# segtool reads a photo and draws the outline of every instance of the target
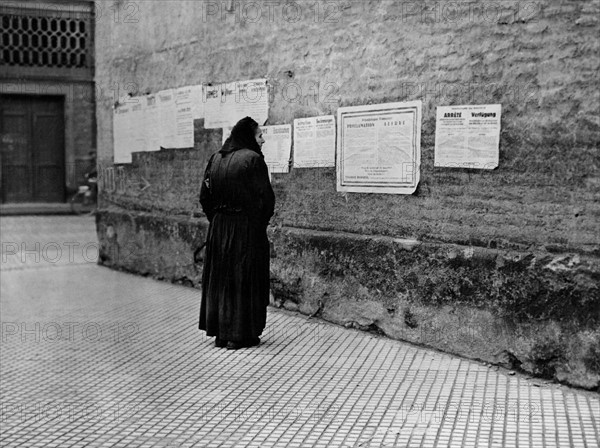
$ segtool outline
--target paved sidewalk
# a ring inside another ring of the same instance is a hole
[[[507,374],[481,364],[270,308],[262,345],[233,352],[218,348],[197,329],[200,291],[97,267],[93,250],[95,235],[91,217],[2,217],[0,231],[3,246],[0,296],[2,317],[1,367],[2,447],[454,447],[598,447],[600,438],[600,399],[597,395]],[[40,257],[35,257],[35,242],[40,242]],[[26,242],[27,254],[20,253],[21,242]],[[73,243],[72,257],[64,243]]]
[[[73,214],[70,203],[9,203],[9,204],[0,204],[0,215],[56,215],[54,214],[63,215],[68,215]]]

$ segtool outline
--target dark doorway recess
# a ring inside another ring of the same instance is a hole
[[[65,158],[64,97],[56,96],[0,95],[0,147],[2,203],[37,202],[65,202]]]

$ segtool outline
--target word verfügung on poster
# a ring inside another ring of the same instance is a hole
[[[290,123],[283,125],[263,126],[261,128],[265,142],[262,148],[263,154],[270,173],[289,173],[289,164],[292,142],[292,132]]]
[[[294,120],[294,150],[293,163],[294,167],[302,168],[313,167],[335,167],[335,118],[332,114],[327,116],[323,116],[303,118]]]
[[[499,161],[499,148],[501,121],[501,105],[470,105],[437,107],[435,146],[435,167],[491,169],[498,167]]]
[[[413,101],[360,106],[343,107],[338,109],[337,170],[337,191],[364,193],[410,194],[416,190],[420,176],[421,101]]]

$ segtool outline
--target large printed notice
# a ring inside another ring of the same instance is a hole
[[[261,125],[265,123],[268,117],[268,91],[266,78],[213,85],[205,85],[204,90],[204,127],[208,129],[222,128],[234,126],[240,119],[249,116]]]
[[[289,162],[291,150],[292,139],[291,124],[285,125],[262,126],[261,128],[265,142],[262,148],[266,163],[270,173],[289,173]]]
[[[331,167],[335,166],[335,118],[332,114],[327,116],[311,117],[294,120],[294,153],[293,162],[295,167],[303,168],[310,167]]]
[[[337,173],[337,190],[345,192],[404,194],[411,194],[416,190],[419,180],[420,170],[421,101],[401,103],[390,103],[374,105],[345,107],[338,108]]]
[[[499,147],[501,116],[501,104],[494,105],[474,105],[437,107],[437,113],[435,143],[435,158],[434,167],[448,167],[494,169],[499,165]]]

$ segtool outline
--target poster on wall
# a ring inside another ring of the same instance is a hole
[[[113,120],[113,137],[114,159],[114,163],[131,163],[131,152],[130,150],[131,144],[129,140],[130,132],[130,123],[131,109],[130,105],[125,103],[126,104],[120,104],[114,109]]]
[[[413,194],[417,187],[420,174],[420,157],[421,113],[422,105],[421,101],[415,101],[359,106],[343,107],[338,109],[337,170],[337,191],[346,192],[400,194]]]
[[[144,126],[147,142],[145,151],[158,151],[160,147],[161,126],[160,121],[160,111],[157,103],[157,99],[156,95],[149,95],[144,98],[145,102],[145,107]]]
[[[157,92],[159,115],[160,119],[160,132],[159,145],[165,148],[172,148],[177,146],[177,121],[176,92],[173,90],[170,89]]]
[[[335,117],[332,115],[325,116],[311,117],[294,120],[294,149],[293,166],[298,168],[315,167],[331,167],[335,166]]]
[[[208,85],[204,86],[203,101],[204,99],[204,127],[207,129],[212,129],[228,127],[230,120],[228,116],[227,106],[231,103],[231,100],[228,101],[230,89],[225,85],[217,84],[219,85]]]
[[[176,89],[176,138],[173,147],[178,148],[190,148],[194,146],[194,135],[193,114],[192,110],[193,106],[193,92],[192,85]]]
[[[239,120],[247,116],[251,117],[261,125],[265,123],[268,117],[268,92],[266,79],[251,80],[204,86],[204,126],[207,130],[234,126]]]
[[[236,91],[237,97],[235,102],[234,113],[230,126],[234,125],[242,118],[249,116],[262,126],[268,120],[268,88],[266,79],[256,79],[254,80],[238,81],[236,84]]]
[[[434,166],[441,167],[493,169],[499,166],[499,150],[501,115],[501,104],[494,105],[470,105],[437,107],[435,142],[435,156]]]
[[[232,130],[232,127],[226,127],[222,129],[223,134],[222,135],[222,145],[224,144],[227,139],[230,135]]]
[[[197,119],[204,119],[204,108],[203,85],[192,85],[191,88],[192,112],[192,116],[194,120]]]
[[[130,134],[129,138],[130,144],[129,153],[145,151],[147,147],[147,142],[145,126],[145,102],[143,97],[133,97],[131,100],[132,102],[130,110],[130,118],[129,120],[130,126],[129,130]]]
[[[263,136],[265,142],[262,148],[266,163],[269,169],[269,173],[289,173],[289,163],[292,141],[292,133],[290,123],[284,125],[262,126]]]

